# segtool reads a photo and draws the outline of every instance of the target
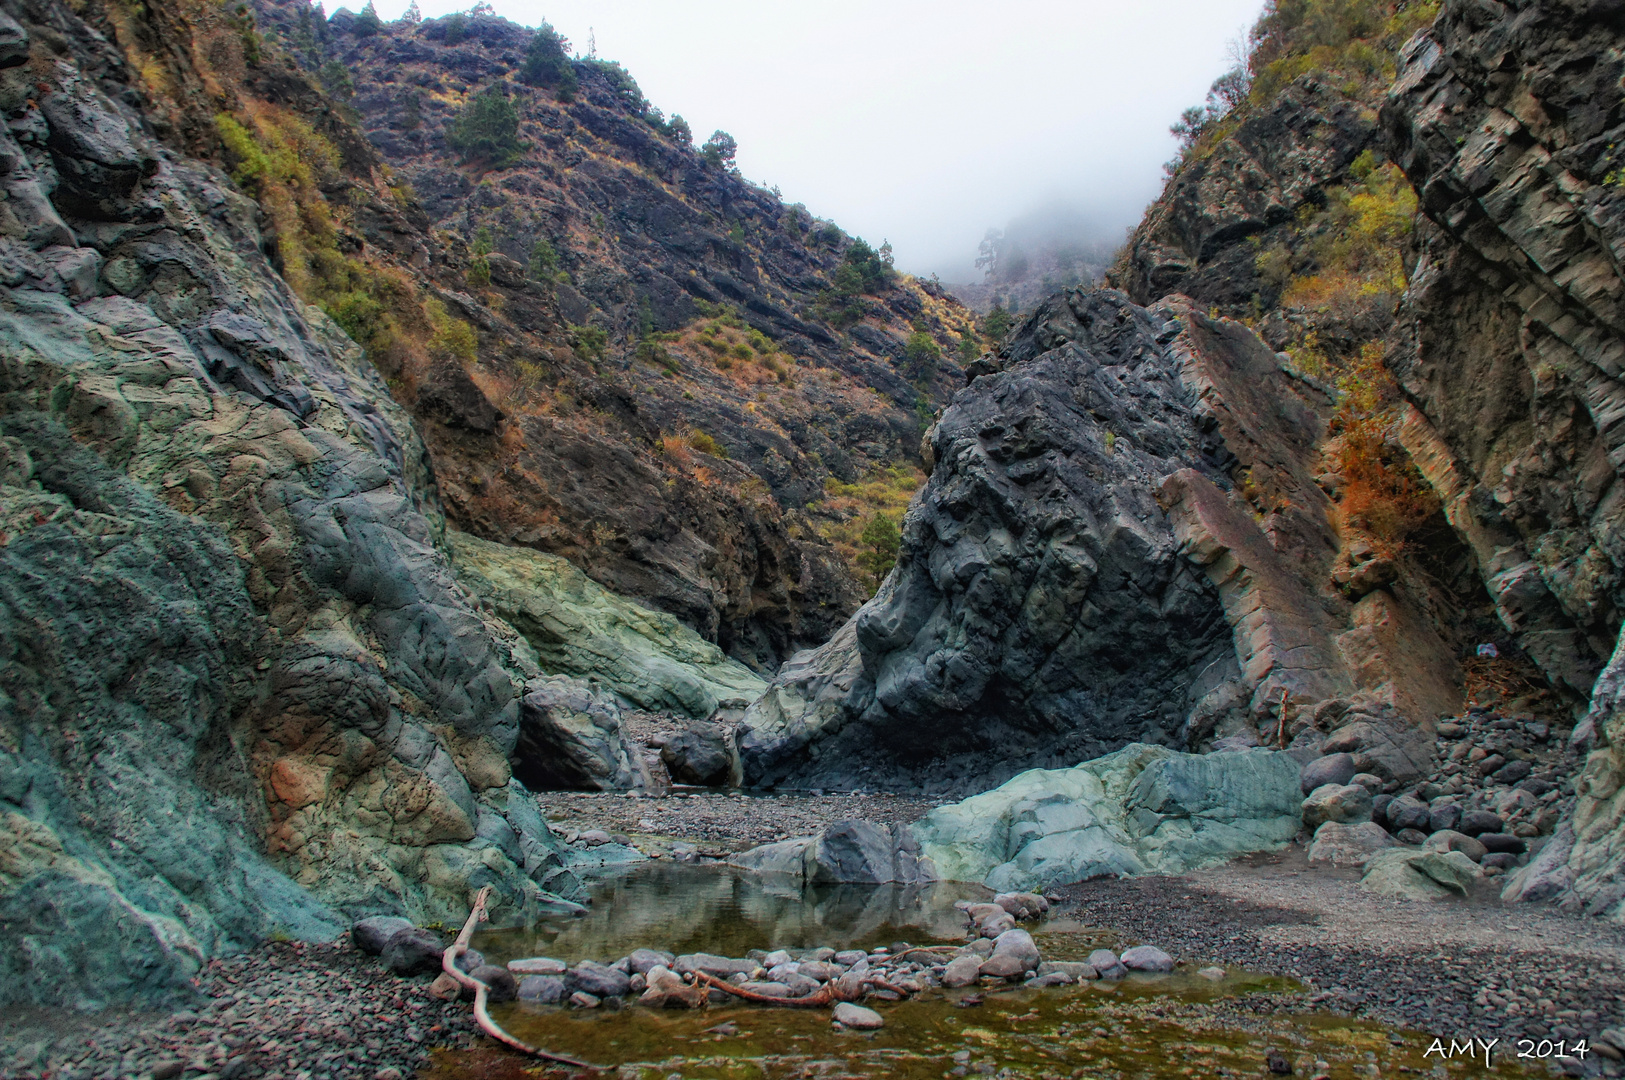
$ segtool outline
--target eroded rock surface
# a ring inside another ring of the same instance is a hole
[[[1285,846],[1301,828],[1297,761],[1288,754],[1263,750],[1203,755],[1185,754],[1146,744],[1136,744],[1065,770],[1030,770],[991,791],[936,810],[911,827],[923,853],[944,880],[978,881],[995,890],[1043,890],[1057,884],[1105,875],[1176,873],[1225,861],[1239,854]]]
[[[48,36],[51,60],[0,70],[10,127],[0,134],[0,282],[0,815],[0,916],[9,934],[0,1002],[157,1002],[187,997],[200,963],[273,934],[331,939],[349,914],[403,913],[418,923],[462,919],[471,887],[493,886],[500,918],[527,918],[580,887],[510,763],[524,682],[537,674],[512,631],[474,606],[441,550],[443,524],[422,442],[377,373],[329,318],[300,301],[269,263],[257,208],[220,173],[163,145],[120,89],[131,78],[121,55],[65,7],[43,2],[12,7],[27,33]]]
[[[848,779],[914,770],[939,778],[998,779],[1025,764],[1071,762],[1133,739],[1180,742],[1194,703],[1235,674],[1229,631],[1213,587],[1182,554],[1167,517],[1152,495],[1158,480],[1179,468],[1195,468],[1223,482],[1168,347],[1180,326],[1107,291],[1059,295],[1039,307],[1001,355],[1002,370],[978,377],[956,398],[929,435],[935,472],[906,517],[900,561],[877,595],[828,645],[792,660],[742,722],[738,743],[747,781]]]

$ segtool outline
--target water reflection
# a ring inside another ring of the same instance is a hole
[[[570,962],[581,959],[614,960],[641,946],[680,953],[704,951],[739,957],[752,948],[871,947],[901,940],[920,943],[963,940],[965,921],[953,902],[962,899],[984,899],[991,894],[979,886],[953,882],[924,886],[827,886],[803,890],[798,881],[744,873],[726,866],[651,863],[595,885],[590,913],[584,917],[551,919],[531,928],[486,930],[474,944],[494,963],[523,956],[546,955]]]

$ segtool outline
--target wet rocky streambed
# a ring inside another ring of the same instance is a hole
[[[803,1009],[761,1006],[733,999],[696,1010],[643,1008],[635,994],[584,1009],[519,1000],[492,1006],[496,1021],[524,1041],[598,1065],[627,1080],[757,1077],[1187,1077],[1285,1075],[1316,1076],[1480,1075],[1484,1060],[1427,1055],[1433,1033],[1405,1032],[1311,1008],[1294,980],[1231,968],[1215,971],[1203,957],[1177,957],[1172,973],[1139,973],[1041,988],[986,977],[962,987],[932,986],[900,1001],[864,999],[885,1023],[879,1030],[851,1030],[832,1022],[831,1007]],[[597,884],[590,914],[525,930],[487,930],[474,939],[488,964],[545,956],[571,965],[586,959],[608,964],[641,948],[757,959],[782,948],[798,959],[817,949],[864,950],[877,963],[905,948],[966,945],[968,925],[962,903],[987,901],[991,895],[977,886],[835,886],[806,890],[715,865],[649,864]],[[1066,916],[1024,922],[1045,961],[1079,965],[1099,948],[1120,952],[1139,942]],[[569,1068],[543,1066],[498,1049],[438,1051],[426,1079],[573,1074]],[[1495,1052],[1493,1076],[1548,1075],[1550,1063],[1535,1065]]]

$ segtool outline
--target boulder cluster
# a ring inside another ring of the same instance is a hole
[[[1469,878],[1497,876],[1527,864],[1531,855],[1550,836],[1573,801],[1572,762],[1565,762],[1567,734],[1529,716],[1505,717],[1489,709],[1476,707],[1437,724],[1432,769],[1424,775],[1387,778],[1362,767],[1373,764],[1365,732],[1340,729],[1320,744],[1321,755],[1306,762],[1301,773],[1304,827],[1313,835],[1309,860],[1367,867],[1367,884],[1386,891],[1374,862],[1418,868],[1445,891],[1466,891],[1456,871],[1416,861],[1417,848],[1437,855],[1460,854]]]
[[[898,1001],[929,990],[1018,985],[1043,988],[1125,978],[1131,971],[1152,976],[1171,973],[1177,964],[1163,949],[1141,944],[1119,953],[1097,948],[1085,962],[1044,959],[1030,933],[1016,923],[1039,918],[1050,909],[1051,899],[1035,893],[1003,893],[986,903],[958,902],[968,924],[966,944],[913,947],[903,942],[872,949],[817,948],[752,950],[740,959],[702,952],[683,954],[643,947],[610,962],[532,957],[511,960],[504,966],[489,964],[479,951],[468,949],[455,961],[462,970],[488,986],[490,999],[583,1009],[619,1009],[630,1003],[652,1008],[698,1008],[735,1001],[792,1007],[832,1007],[832,1021],[844,1028],[871,1029],[884,1026],[882,1017],[858,1001]],[[360,920],[351,927],[352,943],[400,976],[439,974],[429,991],[439,997],[471,996],[441,969],[447,944],[438,933],[397,917],[381,916]],[[1224,969],[1211,966],[1196,973],[1213,981],[1224,978]]]

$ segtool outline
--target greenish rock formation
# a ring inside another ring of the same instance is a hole
[[[0,131],[0,664],[0,1003],[161,1005],[190,997],[199,965],[277,934],[327,940],[355,916],[396,912],[419,922],[463,920],[472,890],[492,886],[498,919],[516,922],[556,908],[581,887],[525,788],[509,774],[524,682],[540,674],[515,631],[480,612],[449,568],[433,476],[414,426],[358,346],[327,316],[299,299],[268,262],[259,209],[215,169],[158,144],[131,110],[110,100],[127,69],[104,39],[65,7],[42,2],[11,7],[28,34],[44,26],[58,50],[48,72],[0,66],[0,95],[18,127]]]
[[[561,557],[493,543],[452,530],[447,535],[459,580],[525,636],[544,670],[598,679],[602,685],[647,710],[675,712],[704,720],[722,707],[742,708],[763,694],[768,683],[669,614],[652,611],[607,591]]]
[[[1138,743],[1070,769],[1031,770],[990,791],[934,811],[913,827],[922,850],[943,880],[978,881],[998,891],[1041,890],[1057,884],[1110,874],[1178,873],[1228,860],[1239,854],[1282,847],[1300,828],[1299,764],[1289,754],[1262,750],[1196,756]]]

